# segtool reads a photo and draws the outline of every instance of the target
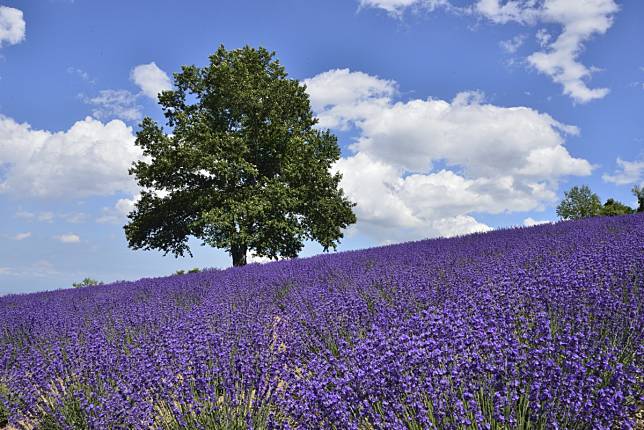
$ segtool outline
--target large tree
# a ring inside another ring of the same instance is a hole
[[[644,186],[634,186],[632,189],[633,194],[634,194],[638,201],[638,205],[637,212],[644,212]]]
[[[325,250],[336,247],[344,228],[356,221],[350,202],[339,186],[341,175],[330,171],[332,165],[341,156],[336,136],[314,127],[318,120],[313,116],[305,86],[290,77],[271,51],[247,47],[230,51],[220,46],[205,67],[183,66],[181,72],[174,74],[174,90],[160,93],[159,101],[167,121],[168,133],[151,118],[143,119],[135,143],[143,149],[145,160],[134,163],[131,169],[143,191],[124,228],[130,247],[137,249],[157,249],[177,256],[191,253],[187,240],[192,236],[211,246],[224,249],[231,254],[234,267],[246,264],[247,250],[268,258],[295,257],[302,248],[305,240],[318,241]]]
[[[557,215],[563,219],[580,219],[599,215],[602,207],[601,202],[597,194],[593,193],[588,186],[584,185],[580,187],[575,186],[565,193],[564,199],[560,203],[556,209]]]

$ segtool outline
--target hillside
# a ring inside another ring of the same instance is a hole
[[[19,428],[270,428],[406,429],[437,428],[630,428],[636,409],[643,405],[644,347],[644,213],[497,231],[449,239],[437,239],[289,261],[78,289],[0,298],[0,418]]]

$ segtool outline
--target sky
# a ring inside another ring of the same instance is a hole
[[[357,223],[346,230],[338,251],[554,221],[556,206],[568,188],[586,183],[604,200],[611,197],[635,207],[631,187],[644,184],[644,26],[644,2],[637,0],[288,0],[182,1],[0,0],[0,295],[64,288],[88,276],[105,282],[171,274],[178,269],[230,266],[230,257],[223,251],[201,246],[193,239],[194,258],[174,258],[159,251],[129,250],[122,229],[140,191],[127,169],[142,156],[134,141],[139,122],[145,116],[164,121],[155,99],[159,91],[172,88],[172,74],[188,63],[203,66],[221,43],[229,50],[248,45],[273,50],[291,78],[305,82],[319,126],[337,134],[343,157],[332,167],[343,174],[342,188],[356,206]],[[307,242],[301,257],[322,252],[319,245]]]

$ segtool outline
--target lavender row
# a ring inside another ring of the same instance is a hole
[[[633,428],[635,413],[643,406],[644,258],[644,216],[639,214],[506,230],[451,239],[437,239],[318,257],[71,290],[0,298],[0,418],[17,428],[124,429],[296,428],[385,429]]]

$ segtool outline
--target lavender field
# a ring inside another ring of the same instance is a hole
[[[315,428],[348,429],[609,429],[634,428],[636,411],[643,407],[644,347],[644,215],[638,214],[505,230],[450,239],[437,239],[305,259],[60,291],[0,298],[0,419],[11,428],[76,429],[170,429]]]

